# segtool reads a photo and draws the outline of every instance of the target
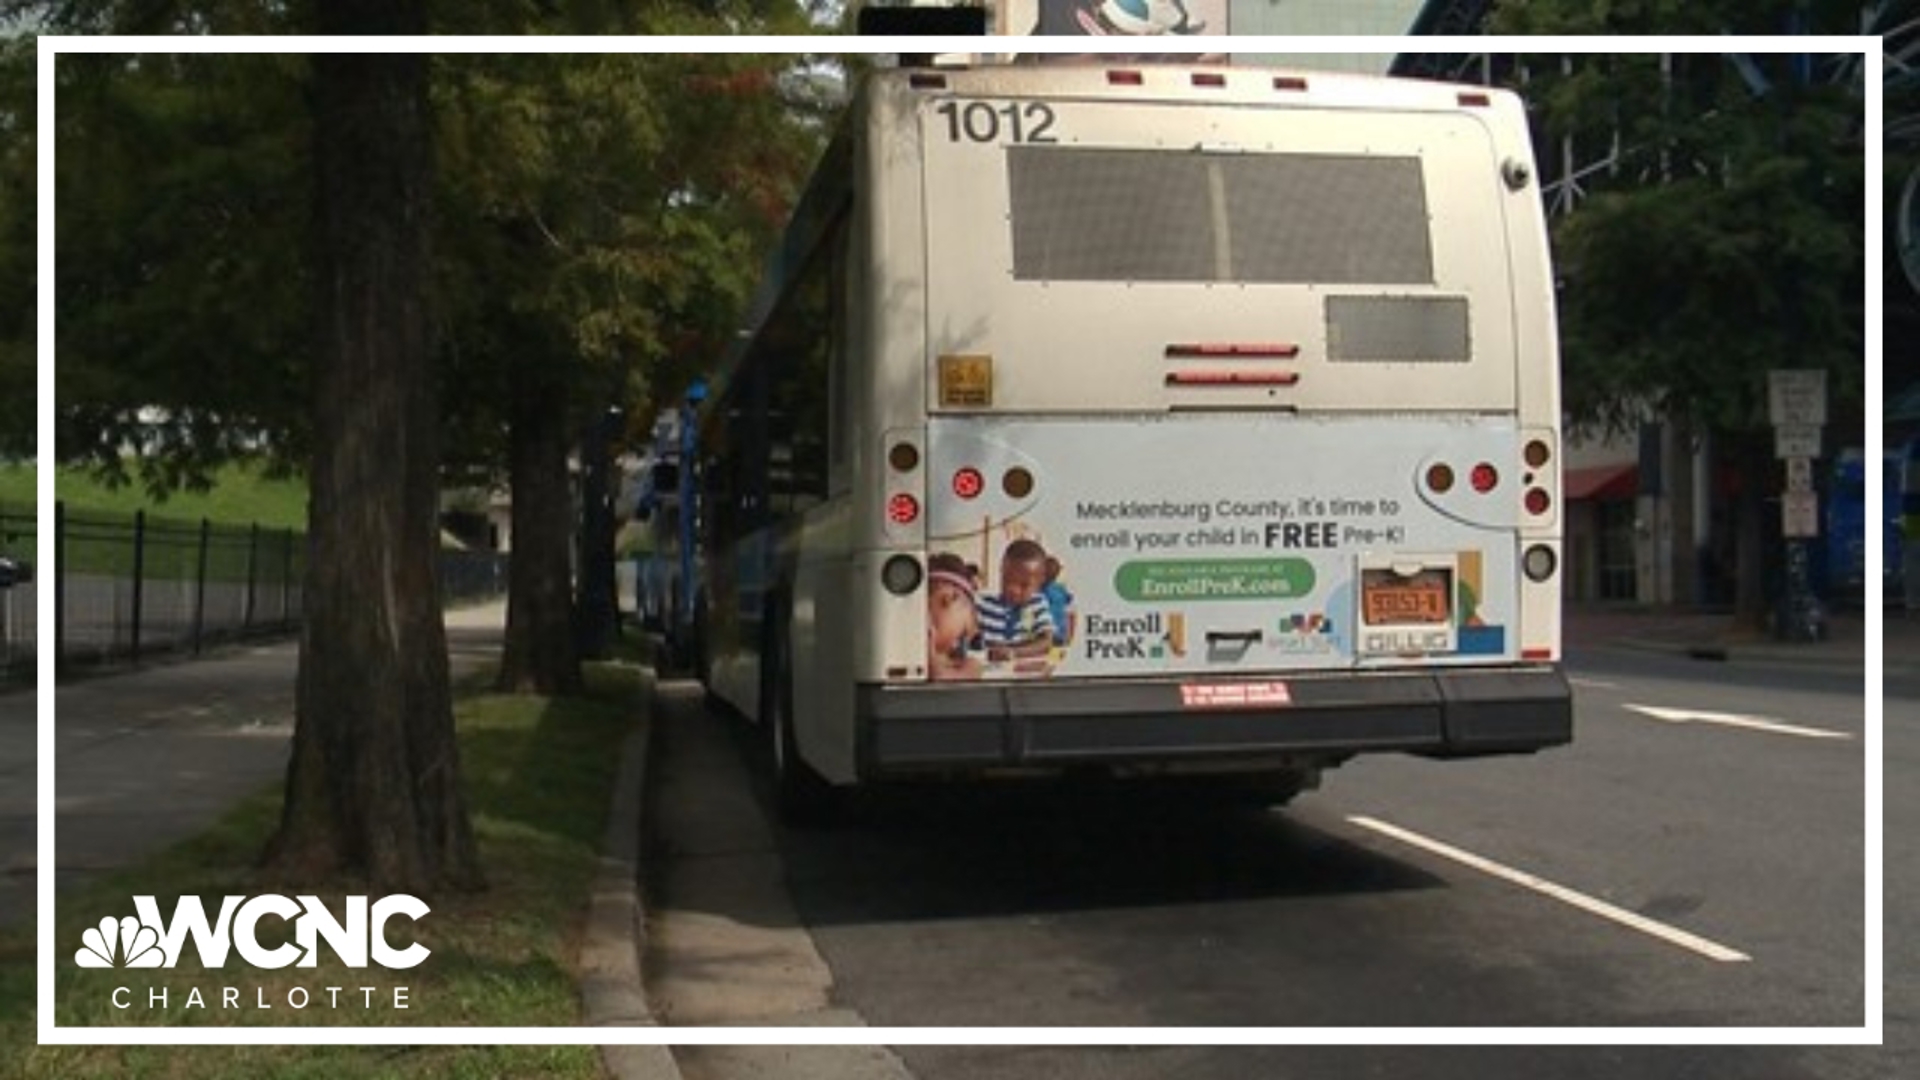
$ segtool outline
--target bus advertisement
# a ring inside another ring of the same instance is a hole
[[[1280,803],[1356,753],[1394,751],[1448,758],[1540,750],[1572,739],[1571,693],[1560,667],[1561,524],[1558,359],[1545,226],[1522,103],[1504,91],[1414,81],[1125,61],[881,71],[866,77],[775,255],[740,344],[718,369],[701,431],[705,566],[697,611],[699,668],[711,693],[766,727],[782,812],[805,817],[846,787],[905,776],[983,777],[1097,770],[1129,778],[1195,778]]]

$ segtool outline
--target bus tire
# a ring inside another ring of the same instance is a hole
[[[800,757],[792,725],[792,667],[790,642],[782,619],[771,629],[774,662],[766,693],[766,707],[762,712],[767,742],[774,809],[782,824],[801,827],[828,824],[835,818],[839,803],[839,792]]]

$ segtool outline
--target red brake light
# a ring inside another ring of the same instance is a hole
[[[1540,488],[1532,488],[1527,491],[1524,497],[1524,504],[1529,513],[1537,516],[1545,514],[1551,506],[1551,498],[1545,490]]]
[[[1497,486],[1499,478],[1497,470],[1491,464],[1483,462],[1473,467],[1470,476],[1470,483],[1475,491],[1482,494],[1489,492]]]
[[[954,474],[952,485],[955,494],[963,499],[971,500],[979,496],[985,488],[984,476],[978,469],[966,467],[959,470]]]
[[[911,494],[900,493],[889,497],[887,511],[890,522],[896,525],[910,525],[918,519],[920,512],[919,503]]]

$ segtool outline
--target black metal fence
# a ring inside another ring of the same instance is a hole
[[[223,642],[291,633],[300,624],[306,536],[294,530],[171,519],[139,512],[130,515],[77,511],[57,503],[54,513],[55,552],[50,560],[37,557],[33,514],[0,507],[0,551],[33,566],[33,581],[0,590],[0,678],[30,676],[39,638],[34,620],[39,589],[54,590],[54,646],[61,671],[133,662],[161,653],[194,654]],[[442,556],[443,593],[448,604],[503,596],[507,587],[507,554],[448,550]]]
[[[131,516],[70,510],[56,503],[55,524],[58,552],[54,574],[57,655],[62,669],[126,660],[137,664],[148,653],[185,650],[197,653],[206,646],[259,634],[285,634],[299,624],[305,536],[291,529],[264,529],[172,520],[137,512]]]
[[[0,588],[0,682],[4,682],[14,673],[30,672],[34,659],[36,585],[29,583]],[[33,515],[0,504],[0,556],[9,557],[37,570],[35,520]]]

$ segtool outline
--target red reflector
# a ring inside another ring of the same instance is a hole
[[[1521,655],[1523,660],[1552,660],[1553,651],[1549,648],[1536,647],[1523,649]]]
[[[1470,483],[1475,491],[1483,494],[1490,491],[1497,486],[1499,477],[1496,469],[1490,464],[1482,462],[1473,468],[1470,475]]]
[[[1297,384],[1299,376],[1294,372],[1245,372],[1190,371],[1169,373],[1164,382],[1169,386],[1216,386],[1249,385],[1290,386]]]
[[[1288,343],[1175,343],[1166,346],[1165,355],[1169,358],[1212,358],[1225,357],[1248,358],[1296,358],[1301,347]]]
[[[1308,82],[1306,78],[1298,76],[1276,76],[1273,80],[1273,88],[1277,90],[1303,91],[1308,89]]]
[[[1194,73],[1191,78],[1192,84],[1197,87],[1220,88],[1225,87],[1226,79],[1224,75],[1217,73]]]
[[[1535,515],[1545,514],[1551,506],[1551,498],[1545,490],[1538,488],[1532,488],[1527,491],[1524,497],[1524,503],[1528,512]]]
[[[1461,106],[1478,107],[1486,107],[1491,105],[1491,99],[1488,94],[1475,92],[1463,92],[1458,95],[1458,102]]]
[[[955,493],[961,498],[970,500],[979,496],[985,488],[984,475],[975,468],[967,467],[957,471],[953,477],[952,486]]]
[[[1137,70],[1110,70],[1106,72],[1109,85],[1126,86],[1143,86],[1143,74]]]
[[[889,497],[887,512],[890,522],[896,525],[909,525],[917,520],[920,512],[918,501],[910,494],[900,493]]]

